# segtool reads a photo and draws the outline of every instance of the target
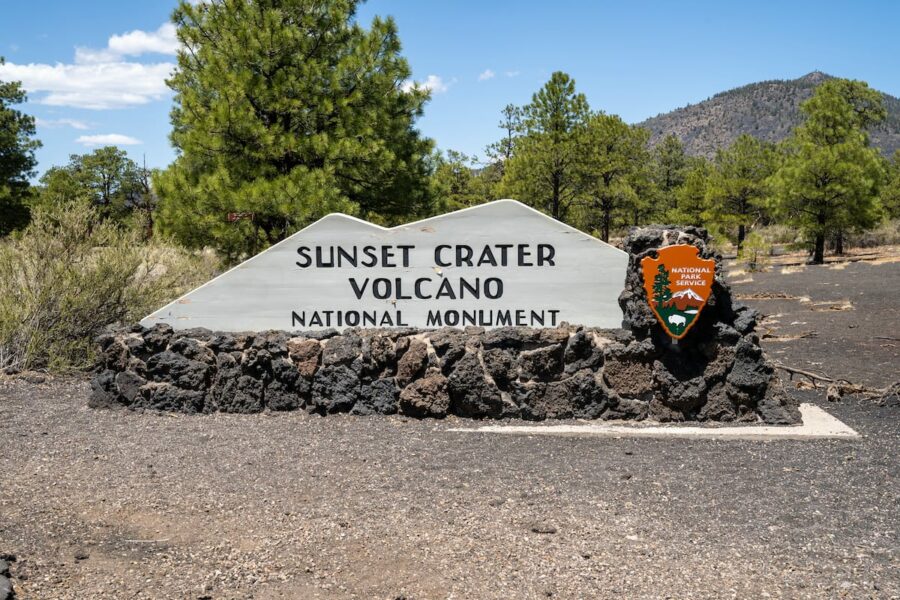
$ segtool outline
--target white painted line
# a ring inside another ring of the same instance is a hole
[[[489,425],[472,428],[450,428],[453,432],[492,433],[523,435],[547,435],[572,436],[677,438],[739,440],[761,440],[780,439],[799,440],[822,439],[856,439],[861,437],[856,431],[817,406],[805,403],[799,406],[803,424],[788,426],[753,425],[729,426],[722,425],[698,426],[680,424],[650,425],[640,423],[628,424],[613,424],[609,422],[586,422],[582,425],[560,425],[546,424],[525,426],[521,425]]]

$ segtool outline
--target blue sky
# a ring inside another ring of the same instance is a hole
[[[692,2],[482,1],[371,0],[360,9],[359,19],[366,24],[375,15],[394,15],[415,80],[431,83],[434,96],[418,126],[443,149],[451,148],[484,157],[483,147],[498,138],[499,110],[508,103],[525,104],[555,69],[571,73],[593,108],[621,115],[627,122],[637,122],[727,89],[765,79],[795,78],[814,70],[868,81],[872,87],[900,96],[900,38],[894,29],[900,21],[900,2]],[[112,141],[152,167],[165,166],[175,157],[168,141],[171,96],[163,81],[174,60],[175,40],[167,21],[175,0],[65,0],[0,0],[0,53],[8,62],[0,71],[0,79],[22,79],[31,96],[25,110],[38,118],[40,171],[67,161],[68,156]]]

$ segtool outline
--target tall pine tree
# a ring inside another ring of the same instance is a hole
[[[171,139],[179,154],[173,165],[154,180],[161,199],[159,226],[190,246],[212,245],[233,259],[261,250],[331,211],[339,210],[388,224],[429,212],[428,175],[431,141],[422,138],[413,125],[429,96],[428,90],[405,84],[410,75],[393,20],[375,18],[367,30],[355,21],[358,0],[234,0],[193,4],[183,0],[172,15],[183,47],[178,53],[178,67],[168,84],[176,92]],[[252,219],[229,223],[225,217],[232,212],[252,213]]]
[[[812,247],[812,264],[824,263],[825,240],[832,235],[841,235],[846,231],[871,227],[880,217],[877,196],[884,174],[883,162],[877,150],[869,146],[867,128],[884,119],[886,115],[881,94],[871,89],[863,82],[835,79],[819,84],[811,98],[800,106],[806,118],[785,144],[786,154],[778,171],[773,178],[777,211],[805,234]]]
[[[554,72],[549,80],[532,98],[531,103],[523,107],[522,134],[515,139],[511,157],[505,164],[504,176],[501,188],[506,196],[519,199],[544,211],[557,219],[565,220],[570,206],[583,190],[584,142],[586,128],[590,113],[588,102],[583,94],[576,92],[575,81],[563,72]]]

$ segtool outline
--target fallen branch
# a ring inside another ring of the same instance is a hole
[[[820,374],[773,362],[774,367],[788,372],[792,381],[795,374],[806,378],[814,389],[819,389],[817,382],[827,383],[826,394],[826,399],[832,402],[837,402],[845,395],[859,395],[867,399],[879,399],[882,403],[892,396],[900,396],[900,382],[896,382],[884,388],[877,388],[853,383],[843,379],[834,379]]]
[[[808,371],[805,371],[794,367],[790,367],[782,364],[773,362],[774,366],[787,372],[790,374],[790,380],[793,380],[794,375],[800,375],[807,378],[812,384],[814,388],[818,388],[816,382],[820,381],[828,383],[834,383],[834,379]]]
[[[800,339],[814,338],[818,337],[818,333],[815,331],[808,331],[792,335],[788,334],[784,335],[777,335],[770,330],[767,330],[761,337],[772,342],[781,342],[794,341]]]

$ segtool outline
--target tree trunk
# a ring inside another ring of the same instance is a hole
[[[746,235],[746,228],[744,224],[739,224],[738,231],[737,246],[737,250],[738,254],[740,254]]]
[[[144,241],[149,241],[153,236],[153,228],[154,222],[153,215],[152,211],[148,209],[146,212],[145,235]]]
[[[816,235],[814,253],[811,265],[812,264],[824,264],[825,237],[824,233],[820,233]]]
[[[560,181],[558,175],[554,174],[552,182],[552,215],[555,219],[560,220]]]
[[[608,242],[609,238],[611,218],[611,211],[607,209],[603,209],[602,232],[602,239],[604,242]]]
[[[838,230],[836,234],[835,243],[835,255],[843,255],[844,251],[844,238],[842,230]]]

